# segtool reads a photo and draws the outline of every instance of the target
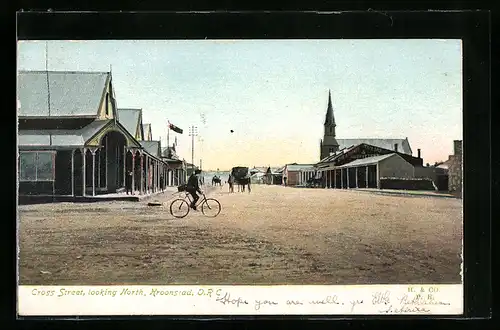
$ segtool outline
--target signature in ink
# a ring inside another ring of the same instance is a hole
[[[386,313],[384,314],[392,313],[396,314],[407,313],[426,313],[430,312],[430,310],[426,308],[422,307],[415,307],[417,306],[410,307],[404,306],[404,305],[398,308],[398,307],[393,308],[391,304],[387,309],[379,310],[380,313]]]
[[[425,296],[418,294],[415,297],[411,298],[406,294],[404,294],[399,300],[401,305],[450,305],[450,303],[437,300],[435,300],[433,295],[430,295],[427,299]]]
[[[390,291],[386,291],[384,292],[377,292],[372,295],[372,304],[374,305],[383,304],[388,305],[390,302]]]

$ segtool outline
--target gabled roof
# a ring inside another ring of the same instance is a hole
[[[175,148],[171,147],[165,147],[163,148],[162,149],[162,157],[176,160],[179,159],[177,154],[176,153]]]
[[[141,117],[142,113],[142,109],[118,109],[119,117],[119,121],[132,136],[135,137],[136,135],[137,129],[140,122]]]
[[[254,167],[250,169],[250,172],[252,172],[265,173],[267,171],[267,167]]]
[[[396,156],[402,159],[401,157],[394,153],[390,153],[392,154],[388,154],[382,155],[369,157],[353,160],[355,161],[350,162],[338,167],[339,168],[349,167],[358,166],[363,166],[376,164],[386,159]]]
[[[139,141],[139,142],[144,149],[150,154],[158,158],[162,157],[161,156],[160,149],[160,142],[158,141]]]
[[[349,147],[339,149],[338,151],[331,155],[324,158],[318,162],[318,164],[331,162],[332,161],[341,155],[349,151],[357,146],[358,145],[354,145]]]
[[[363,138],[359,139],[337,139],[338,144],[340,149],[346,148],[364,143],[365,144],[372,145],[381,148],[390,150],[394,150],[394,145],[398,143],[398,152],[399,152],[411,155],[412,151],[408,141],[406,138],[402,139],[396,139],[392,138],[388,139],[370,138]]]
[[[107,72],[80,72],[58,71],[19,71],[17,83],[17,96],[20,106],[17,114],[21,117],[72,117],[93,116],[97,117],[100,105],[106,89],[106,85],[111,73]],[[50,101],[50,112],[49,109],[49,99]]]

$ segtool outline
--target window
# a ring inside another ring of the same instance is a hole
[[[51,152],[21,152],[19,156],[19,181],[54,181],[54,159],[55,153]]]
[[[105,111],[106,116],[110,115],[109,114],[109,93],[107,93],[106,96]]]
[[[20,159],[19,164],[19,180],[24,181],[35,181],[36,179],[36,153],[20,153],[19,158]]]
[[[42,181],[53,180],[53,154],[51,153],[37,153],[38,156],[36,164],[37,164],[36,169],[37,179],[38,181]]]

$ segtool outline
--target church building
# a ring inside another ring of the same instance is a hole
[[[403,153],[408,155],[412,155],[412,150],[407,138],[390,138],[386,139],[374,138],[340,139],[336,139],[336,132],[335,130],[336,126],[331,97],[331,92],[329,91],[328,103],[324,126],[324,136],[320,143],[320,161],[336,153],[340,150],[364,143],[370,145]],[[419,153],[417,157],[421,157]]]
[[[333,153],[337,152],[339,149],[339,144],[336,139],[336,135],[335,131],[336,125],[334,116],[333,111],[331,96],[331,92],[329,91],[328,105],[324,125],[324,136],[320,143],[320,160],[324,159]]]
[[[420,149],[417,149],[417,156],[414,156],[409,142],[407,138],[388,138],[384,139],[376,138],[336,139],[336,126],[330,90],[329,92],[327,109],[324,124],[323,138],[320,142],[320,161],[314,165],[314,169],[307,169],[300,174],[299,181],[300,186],[311,180],[311,174],[317,179],[321,178],[323,188],[357,188],[402,189],[434,190],[435,187],[432,180],[415,176],[415,168],[423,168],[423,161],[421,157]]]

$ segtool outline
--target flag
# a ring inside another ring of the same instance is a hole
[[[170,123],[169,124],[169,129],[170,129],[180,134],[184,133],[182,132],[184,131],[180,128]]]

